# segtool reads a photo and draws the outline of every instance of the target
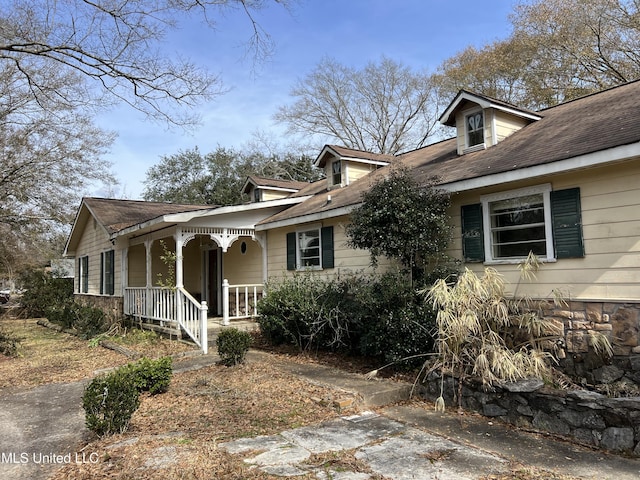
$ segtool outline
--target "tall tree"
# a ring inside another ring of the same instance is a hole
[[[417,73],[396,61],[384,57],[377,63],[370,63],[360,70],[343,65],[330,58],[323,59],[310,74],[298,81],[291,91],[293,104],[280,107],[274,118],[287,126],[290,132],[323,136],[342,143],[347,147],[380,153],[393,154],[425,145],[434,131],[437,108],[433,103],[430,77],[425,73]]]
[[[269,178],[304,181],[312,181],[319,178],[319,172],[312,167],[312,159],[306,156],[286,152],[267,155],[254,151],[243,151],[220,147],[213,152],[202,155],[197,147],[190,150],[181,151],[176,154],[163,156],[158,164],[154,165],[147,171],[143,196],[144,200],[192,204],[229,205],[238,204],[247,200],[242,193],[242,187],[249,175],[257,175]]]
[[[214,20],[229,7],[246,12],[253,34],[251,46],[257,56],[266,54],[269,48],[269,38],[252,16],[253,11],[266,5],[264,0],[96,0],[63,0],[52,2],[45,0],[2,0],[2,13],[0,17],[0,61],[14,65],[20,73],[20,81],[29,84],[32,96],[39,100],[62,101],[77,107],[100,106],[105,102],[125,102],[151,117],[175,124],[188,124],[194,120],[183,107],[193,106],[222,92],[221,79],[185,58],[161,52],[159,45],[169,30],[177,27],[180,20],[198,15],[212,27],[216,26]],[[53,89],[47,82],[47,75],[52,69],[77,73],[76,80],[82,84],[83,96],[69,90],[67,86]],[[286,0],[274,0],[275,3],[286,4]]]
[[[269,37],[253,19],[253,12],[271,2],[266,0],[50,0],[0,0],[0,231],[8,230],[13,235],[22,236],[54,230],[60,225],[69,225],[80,196],[95,182],[113,182],[109,165],[102,157],[113,141],[113,135],[94,126],[94,113],[108,106],[124,102],[153,119],[172,125],[188,127],[198,119],[188,113],[189,107],[222,93],[223,89],[218,77],[189,61],[161,51],[159,47],[166,33],[179,25],[180,20],[194,18],[198,15],[209,24],[229,7],[239,9],[246,14],[254,53],[258,57],[267,54]],[[29,247],[31,242],[11,242],[3,235],[1,248],[10,249],[13,244]],[[274,3],[286,4],[288,0],[273,0]]]
[[[391,171],[390,175],[376,183],[362,195],[362,204],[350,213],[350,222],[345,229],[349,247],[369,250],[372,265],[376,265],[378,257],[382,256],[398,260],[408,271],[413,282],[420,280],[427,267],[432,260],[441,259],[450,239],[449,217],[447,211],[450,204],[450,195],[431,185],[419,185],[406,169],[397,168]]]
[[[633,0],[534,0],[517,3],[510,18],[514,29],[508,38],[494,42],[478,49],[469,47],[444,62],[433,79],[441,99],[452,98],[459,89],[465,88],[515,104],[537,110],[640,77],[640,2]]]

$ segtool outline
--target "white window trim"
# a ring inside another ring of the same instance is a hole
[[[317,270],[323,270],[322,245],[322,224],[312,224],[314,225],[309,225],[303,228],[296,229],[295,235],[296,243],[296,270],[300,271]],[[315,230],[318,232],[319,244],[319,266],[303,266],[301,263],[301,250],[299,242],[299,234],[306,232]]]
[[[88,271],[89,255],[83,255],[79,257],[79,266],[78,293],[85,294],[89,292],[88,285],[89,279],[88,275]],[[85,257],[87,259],[86,264],[87,262],[87,269],[84,268],[84,261]],[[83,280],[86,275],[86,281]],[[86,285],[86,293],[84,290]]]
[[[485,264],[517,264],[522,262],[526,257],[511,258],[505,259],[493,259],[492,246],[491,224],[489,204],[496,201],[531,195],[542,194],[543,198],[545,230],[545,239],[547,256],[538,259],[545,262],[556,262],[553,241],[553,236],[551,210],[550,193],[552,189],[551,184],[541,184],[543,185],[534,186],[481,196],[480,201],[482,205],[484,245],[485,253]]]
[[[100,277],[101,281],[100,290],[104,296],[111,296],[113,295],[107,292],[107,288],[108,284],[107,279],[107,266],[106,261],[107,255],[111,252],[113,252],[113,264],[111,267],[113,276],[114,290],[114,296],[115,294],[115,276],[116,270],[115,266],[116,260],[115,249],[111,248],[112,249],[105,250],[101,252],[101,266]]]

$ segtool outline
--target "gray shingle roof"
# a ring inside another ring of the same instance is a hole
[[[404,165],[413,170],[415,179],[424,182],[435,177],[441,185],[534,166],[547,164],[613,148],[640,142],[640,81],[633,82],[552,107],[540,112],[542,118],[517,131],[496,145],[483,150],[458,156],[455,138],[436,143],[413,151],[398,155],[393,163]],[[333,200],[328,204],[326,200],[327,189],[316,191],[314,197],[261,222],[265,224],[358,204],[362,194],[372,184],[385,176],[391,166],[378,170],[346,187],[330,191]]]
[[[90,197],[86,197],[82,201],[92,213],[98,222],[103,225],[110,235],[133,225],[145,222],[164,215],[194,211],[211,209],[216,207],[211,205],[185,205],[168,203],[127,200],[110,199]]]

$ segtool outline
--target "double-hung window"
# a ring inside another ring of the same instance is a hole
[[[332,163],[331,167],[332,171],[332,185],[335,186],[340,186],[342,183],[342,166],[341,161],[337,160]]]
[[[300,268],[321,268],[320,228],[316,228],[316,229],[301,231],[297,232],[297,255],[298,259],[297,264]]]
[[[309,269],[314,270],[334,268],[333,227],[310,226],[287,234],[287,270],[304,270]]]
[[[115,266],[115,255],[114,249],[101,253],[101,270],[100,293],[106,295],[114,295],[114,288],[115,284],[114,280]]]
[[[89,267],[89,256],[81,256],[78,261],[78,293],[88,293]]]
[[[584,256],[582,233],[580,198],[580,190],[576,188],[552,192],[550,183],[533,187],[482,196],[480,204],[462,206],[463,255],[466,261],[506,262],[520,262],[531,252],[544,261],[552,261],[558,258],[576,258]]]
[[[493,260],[516,259],[526,258],[530,251],[541,259],[550,260],[555,258],[552,238],[550,204],[550,184],[535,188],[513,191],[481,197],[484,215],[484,224],[488,227],[485,231],[486,258]]]
[[[466,131],[466,139],[467,143],[466,147],[470,148],[475,146],[484,144],[484,116],[482,111],[469,114],[465,117]]]

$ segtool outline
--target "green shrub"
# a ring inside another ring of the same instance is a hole
[[[400,273],[389,273],[377,276],[361,275],[351,275],[330,280],[320,279],[306,273],[296,275],[268,288],[268,294],[259,303],[258,308],[260,315],[258,322],[264,336],[274,344],[289,342],[304,350],[312,348],[333,350],[340,349],[361,355],[377,357],[387,363],[396,362],[402,359],[431,352],[435,327],[435,314],[432,308],[424,302],[424,298],[412,286],[407,276]],[[416,358],[402,363],[407,366],[418,366],[425,358]]]
[[[414,367],[423,363],[425,359],[421,357],[408,358],[430,353],[434,345],[435,321],[436,315],[431,306],[426,304],[422,295],[412,287],[404,275],[394,273],[387,273],[362,284],[356,293],[360,318],[358,335],[359,341],[357,350],[361,355],[379,357],[386,363],[398,362],[399,366]]]
[[[21,300],[21,304],[25,309],[27,315],[33,317],[39,317],[46,316],[47,309],[54,308],[60,308],[73,303],[73,282],[71,279],[54,277],[50,272],[46,272],[41,269],[32,269],[21,274],[19,282],[24,290]]]
[[[118,369],[105,375],[94,378],[85,388],[82,401],[85,412],[86,427],[100,436],[122,433],[127,429],[132,416],[139,406],[139,392],[136,386],[134,377],[122,369]]]
[[[218,353],[221,359],[221,363],[228,366],[232,366],[243,362],[252,342],[252,338],[250,333],[233,328],[227,328],[218,333],[217,342]]]
[[[351,315],[354,309],[350,292],[355,277],[349,277],[339,280],[327,280],[316,277],[309,273],[302,273],[282,280],[278,284],[268,286],[268,294],[259,301],[258,308],[260,315],[258,321],[262,334],[273,344],[292,343],[303,351],[313,348],[319,348],[335,350],[343,348],[351,349],[354,319]]]
[[[0,354],[10,357],[14,357],[17,356],[17,352],[19,341],[20,340],[8,332],[0,329]]]
[[[73,322],[72,326],[86,338],[90,338],[101,333],[105,332],[108,328],[104,311],[98,308],[85,306],[81,306],[74,304],[75,306]]]
[[[146,391],[153,395],[166,392],[169,386],[172,375],[172,358],[167,356],[156,360],[143,358],[136,362],[128,364],[119,369],[129,375],[134,379],[134,383],[139,392]]]
[[[37,317],[45,317],[51,322],[59,325],[66,329],[74,329],[88,339],[107,330],[105,315],[101,309],[90,307],[85,307],[75,303],[73,293],[73,282],[66,278],[57,278],[49,272],[35,269],[23,273],[20,280],[24,290],[21,302],[28,316]]]

